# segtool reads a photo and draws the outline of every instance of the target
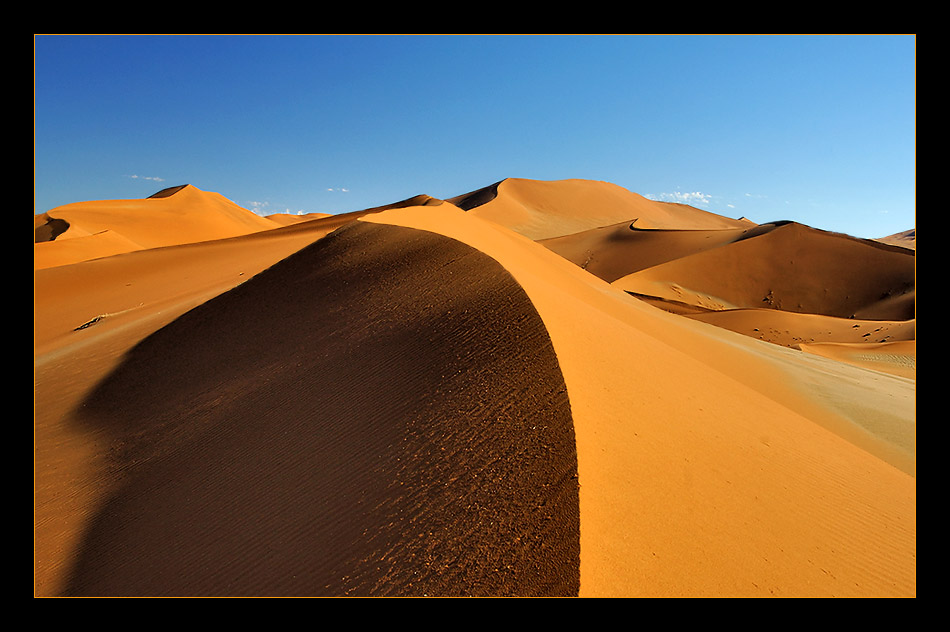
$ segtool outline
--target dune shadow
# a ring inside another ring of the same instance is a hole
[[[579,589],[579,502],[574,431],[566,387],[545,326],[524,291],[500,265],[485,254],[444,236],[406,228],[354,221],[237,287],[189,312],[140,343],[81,405],[77,418],[112,437],[112,468],[119,491],[99,510],[81,544],[65,593],[72,596],[574,596]]]
[[[64,220],[56,218],[50,218],[44,223],[39,225],[34,228],[34,243],[38,243],[54,241],[69,228],[69,223]]]

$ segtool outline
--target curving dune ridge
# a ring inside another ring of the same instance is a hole
[[[680,205],[658,204],[605,182],[508,180],[443,201],[423,195],[342,216],[263,219],[192,187],[168,189],[159,198],[180,220],[180,232],[159,228],[164,214],[149,215],[164,243],[90,257],[71,246],[60,222],[80,217],[55,209],[35,221],[34,410],[34,593],[38,596],[916,596],[916,391],[914,250],[856,240],[789,223],[756,226]],[[133,241],[141,203],[93,203],[107,232]],[[191,229],[214,215],[216,231],[244,223],[254,229],[198,240]],[[853,272],[841,275],[840,256],[858,261]],[[775,301],[757,303],[767,283]]]
[[[238,288],[191,311],[136,346],[119,367],[84,400],[79,420],[93,431],[106,433],[122,446],[116,466],[131,471],[90,526],[66,591],[75,595],[571,595],[578,590],[578,536],[576,458],[566,390],[542,322],[519,287],[493,260],[452,240],[400,228],[352,223],[283,261]],[[536,379],[519,380],[526,365],[532,367]],[[291,334],[277,322],[296,323]]]

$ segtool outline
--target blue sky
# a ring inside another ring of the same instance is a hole
[[[915,36],[566,36],[407,36],[35,36],[35,40],[35,213],[84,200],[143,198],[163,188],[186,183],[218,193],[255,212],[345,212],[390,203],[422,193],[445,199],[511,177],[551,180],[578,178],[609,181],[654,199],[682,201],[715,213],[762,222],[787,219],[862,237],[878,237],[915,227]]]

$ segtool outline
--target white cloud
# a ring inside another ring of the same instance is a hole
[[[251,201],[246,203],[248,209],[255,213],[255,214],[262,215],[268,214],[264,210],[269,206],[269,202],[263,202]]]
[[[327,191],[334,192],[349,192],[349,189],[345,188],[328,188]]]
[[[129,178],[134,179],[140,179],[158,182],[163,182],[164,178],[148,176],[130,175]]]
[[[699,192],[683,192],[678,191],[658,194],[649,194],[645,196],[651,199],[658,201],[674,202],[692,205],[702,204],[703,205],[708,204],[712,196]]]

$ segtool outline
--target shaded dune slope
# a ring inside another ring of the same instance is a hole
[[[38,243],[52,241],[62,234],[69,228],[69,224],[64,220],[51,217],[46,213],[34,215],[34,243]]]
[[[469,193],[453,197],[446,200],[455,206],[463,210],[467,211],[487,203],[496,198],[498,194],[498,187],[502,182],[498,182]]]
[[[80,407],[82,423],[112,435],[117,491],[98,514],[81,544],[67,593],[71,595],[577,595],[579,587],[579,517],[576,452],[567,391],[545,327],[522,289],[496,261],[456,240],[409,228],[354,222],[301,250],[242,285],[190,311],[140,343]]]
[[[644,269],[733,242],[748,234],[751,229],[736,228],[704,230],[670,229],[644,229],[639,227],[637,221],[626,221],[556,238],[540,240],[539,243],[605,281],[611,282]]]

